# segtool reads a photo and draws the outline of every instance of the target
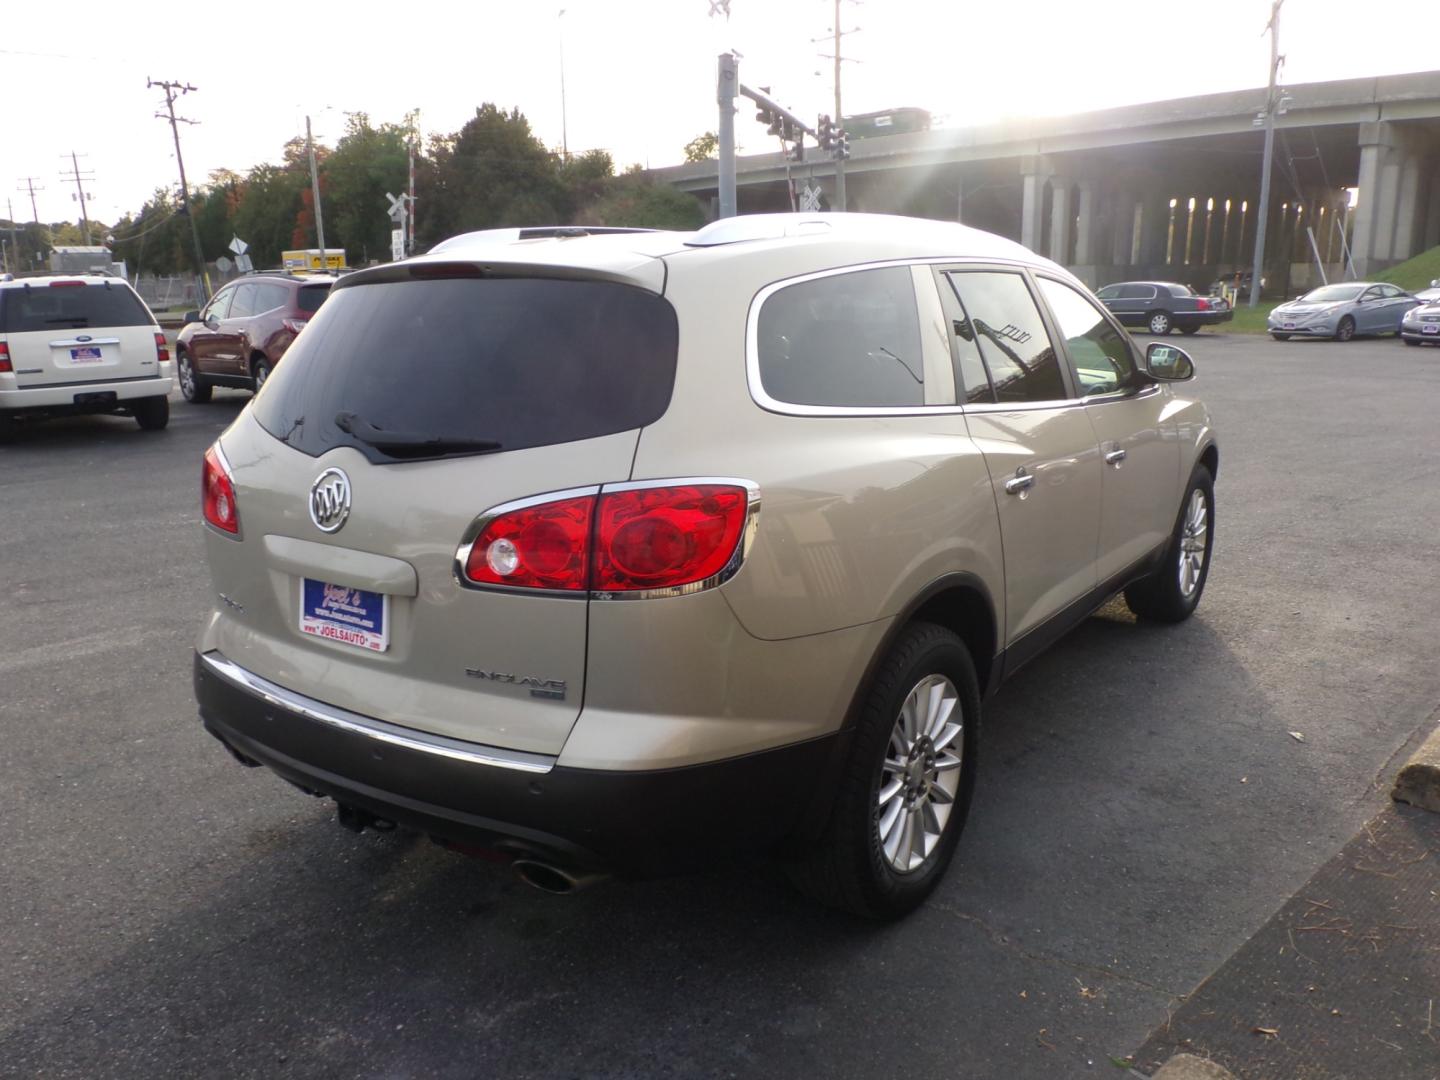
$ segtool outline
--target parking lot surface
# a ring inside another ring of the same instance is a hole
[[[809,905],[763,863],[662,882],[610,882],[562,899],[527,889],[501,866],[451,853],[410,835],[349,834],[334,825],[333,804],[307,798],[269,773],[239,768],[196,722],[189,684],[191,643],[208,604],[197,518],[201,453],[248,398],[223,391],[205,408],[176,401],[169,430],[146,434],[123,418],[80,419],[38,426],[0,450],[0,647],[1,981],[0,1076],[773,1076],[1060,1077],[1110,1073],[1382,806],[1394,768],[1440,704],[1434,565],[1440,556],[1439,426],[1440,352],[1382,340],[1342,345],[1204,333],[1186,340],[1221,436],[1215,564],[1197,617],[1179,627],[1138,626],[1113,604],[1023,671],[988,708],[977,800],[954,867],[929,904],[904,922],[880,927]]]

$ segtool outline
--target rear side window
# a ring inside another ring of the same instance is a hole
[[[848,407],[903,407],[924,405],[924,373],[918,313],[910,268],[889,267],[828,276],[781,288],[764,301],[757,323],[757,352],[761,384],[769,398],[790,404]]]
[[[946,274],[966,315],[953,328],[961,343],[977,345],[998,402],[1034,402],[1066,399],[1067,394],[1057,355],[1026,282],[1020,274],[1011,272],[969,271]],[[967,400],[985,400],[984,396],[975,396],[975,388],[967,386]]]
[[[255,286],[256,291],[253,312],[257,314],[271,311],[282,306],[287,303],[289,290],[284,285],[274,284],[264,284]]]
[[[121,327],[152,325],[154,321],[148,309],[129,287],[117,284],[19,287],[0,291],[0,332],[13,333],[67,329]]]
[[[330,285],[324,285],[307,285],[300,288],[297,293],[297,306],[299,311],[307,313],[317,312],[329,294]]]
[[[315,457],[339,445],[353,445],[377,464],[426,455],[412,452],[389,454],[340,429],[335,418],[345,412],[384,432],[452,440],[491,440],[507,451],[592,438],[649,425],[665,412],[673,389],[678,343],[677,319],[669,302],[645,290],[613,283],[532,279],[444,279],[355,285],[336,290],[289,351],[254,407],[256,419],[268,432]]]

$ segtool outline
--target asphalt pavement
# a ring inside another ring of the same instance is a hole
[[[34,428],[0,451],[0,966],[0,1076],[531,1077],[1056,1077],[1111,1075],[1383,807],[1396,764],[1433,724],[1440,695],[1437,600],[1440,349],[1407,349],[1393,339],[1336,344],[1205,333],[1176,341],[1192,352],[1222,440],[1214,566],[1197,617],[1174,629],[1138,626],[1113,604],[1023,671],[988,708],[976,802],[955,866],[930,903],[902,923],[880,927],[811,906],[764,863],[663,882],[607,883],[563,899],[523,887],[504,868],[398,834],[349,834],[334,825],[332,806],[232,761],[194,720],[189,650],[208,603],[197,521],[200,454],[248,398],[223,390],[204,408],[176,401],[169,430],[146,434],[122,418],[77,419]]]

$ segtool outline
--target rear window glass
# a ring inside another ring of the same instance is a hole
[[[337,290],[300,335],[254,405],[254,416],[268,432],[313,457],[343,444],[355,447],[376,463],[434,455],[419,451],[388,453],[337,426],[337,415],[348,412],[364,423],[347,425],[367,433],[377,428],[400,437],[496,441],[506,451],[593,438],[650,424],[663,415],[672,394],[678,344],[678,324],[671,304],[647,290],[611,283],[531,279],[443,279],[355,285]]]
[[[297,305],[300,312],[312,313],[317,312],[329,294],[330,285],[309,285],[299,288],[297,296]]]
[[[48,285],[0,290],[0,332],[15,333],[61,329],[100,328],[151,325],[154,321],[148,309],[127,286],[115,284],[52,287]]]

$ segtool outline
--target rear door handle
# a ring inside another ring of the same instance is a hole
[[[1107,464],[1118,465],[1126,458],[1127,454],[1126,450],[1118,447],[1109,451],[1104,454],[1104,459]]]
[[[1006,481],[1004,486],[1007,494],[1018,495],[1022,494],[1032,487],[1035,480],[1034,476],[1025,471],[1022,467],[1013,478]]]

